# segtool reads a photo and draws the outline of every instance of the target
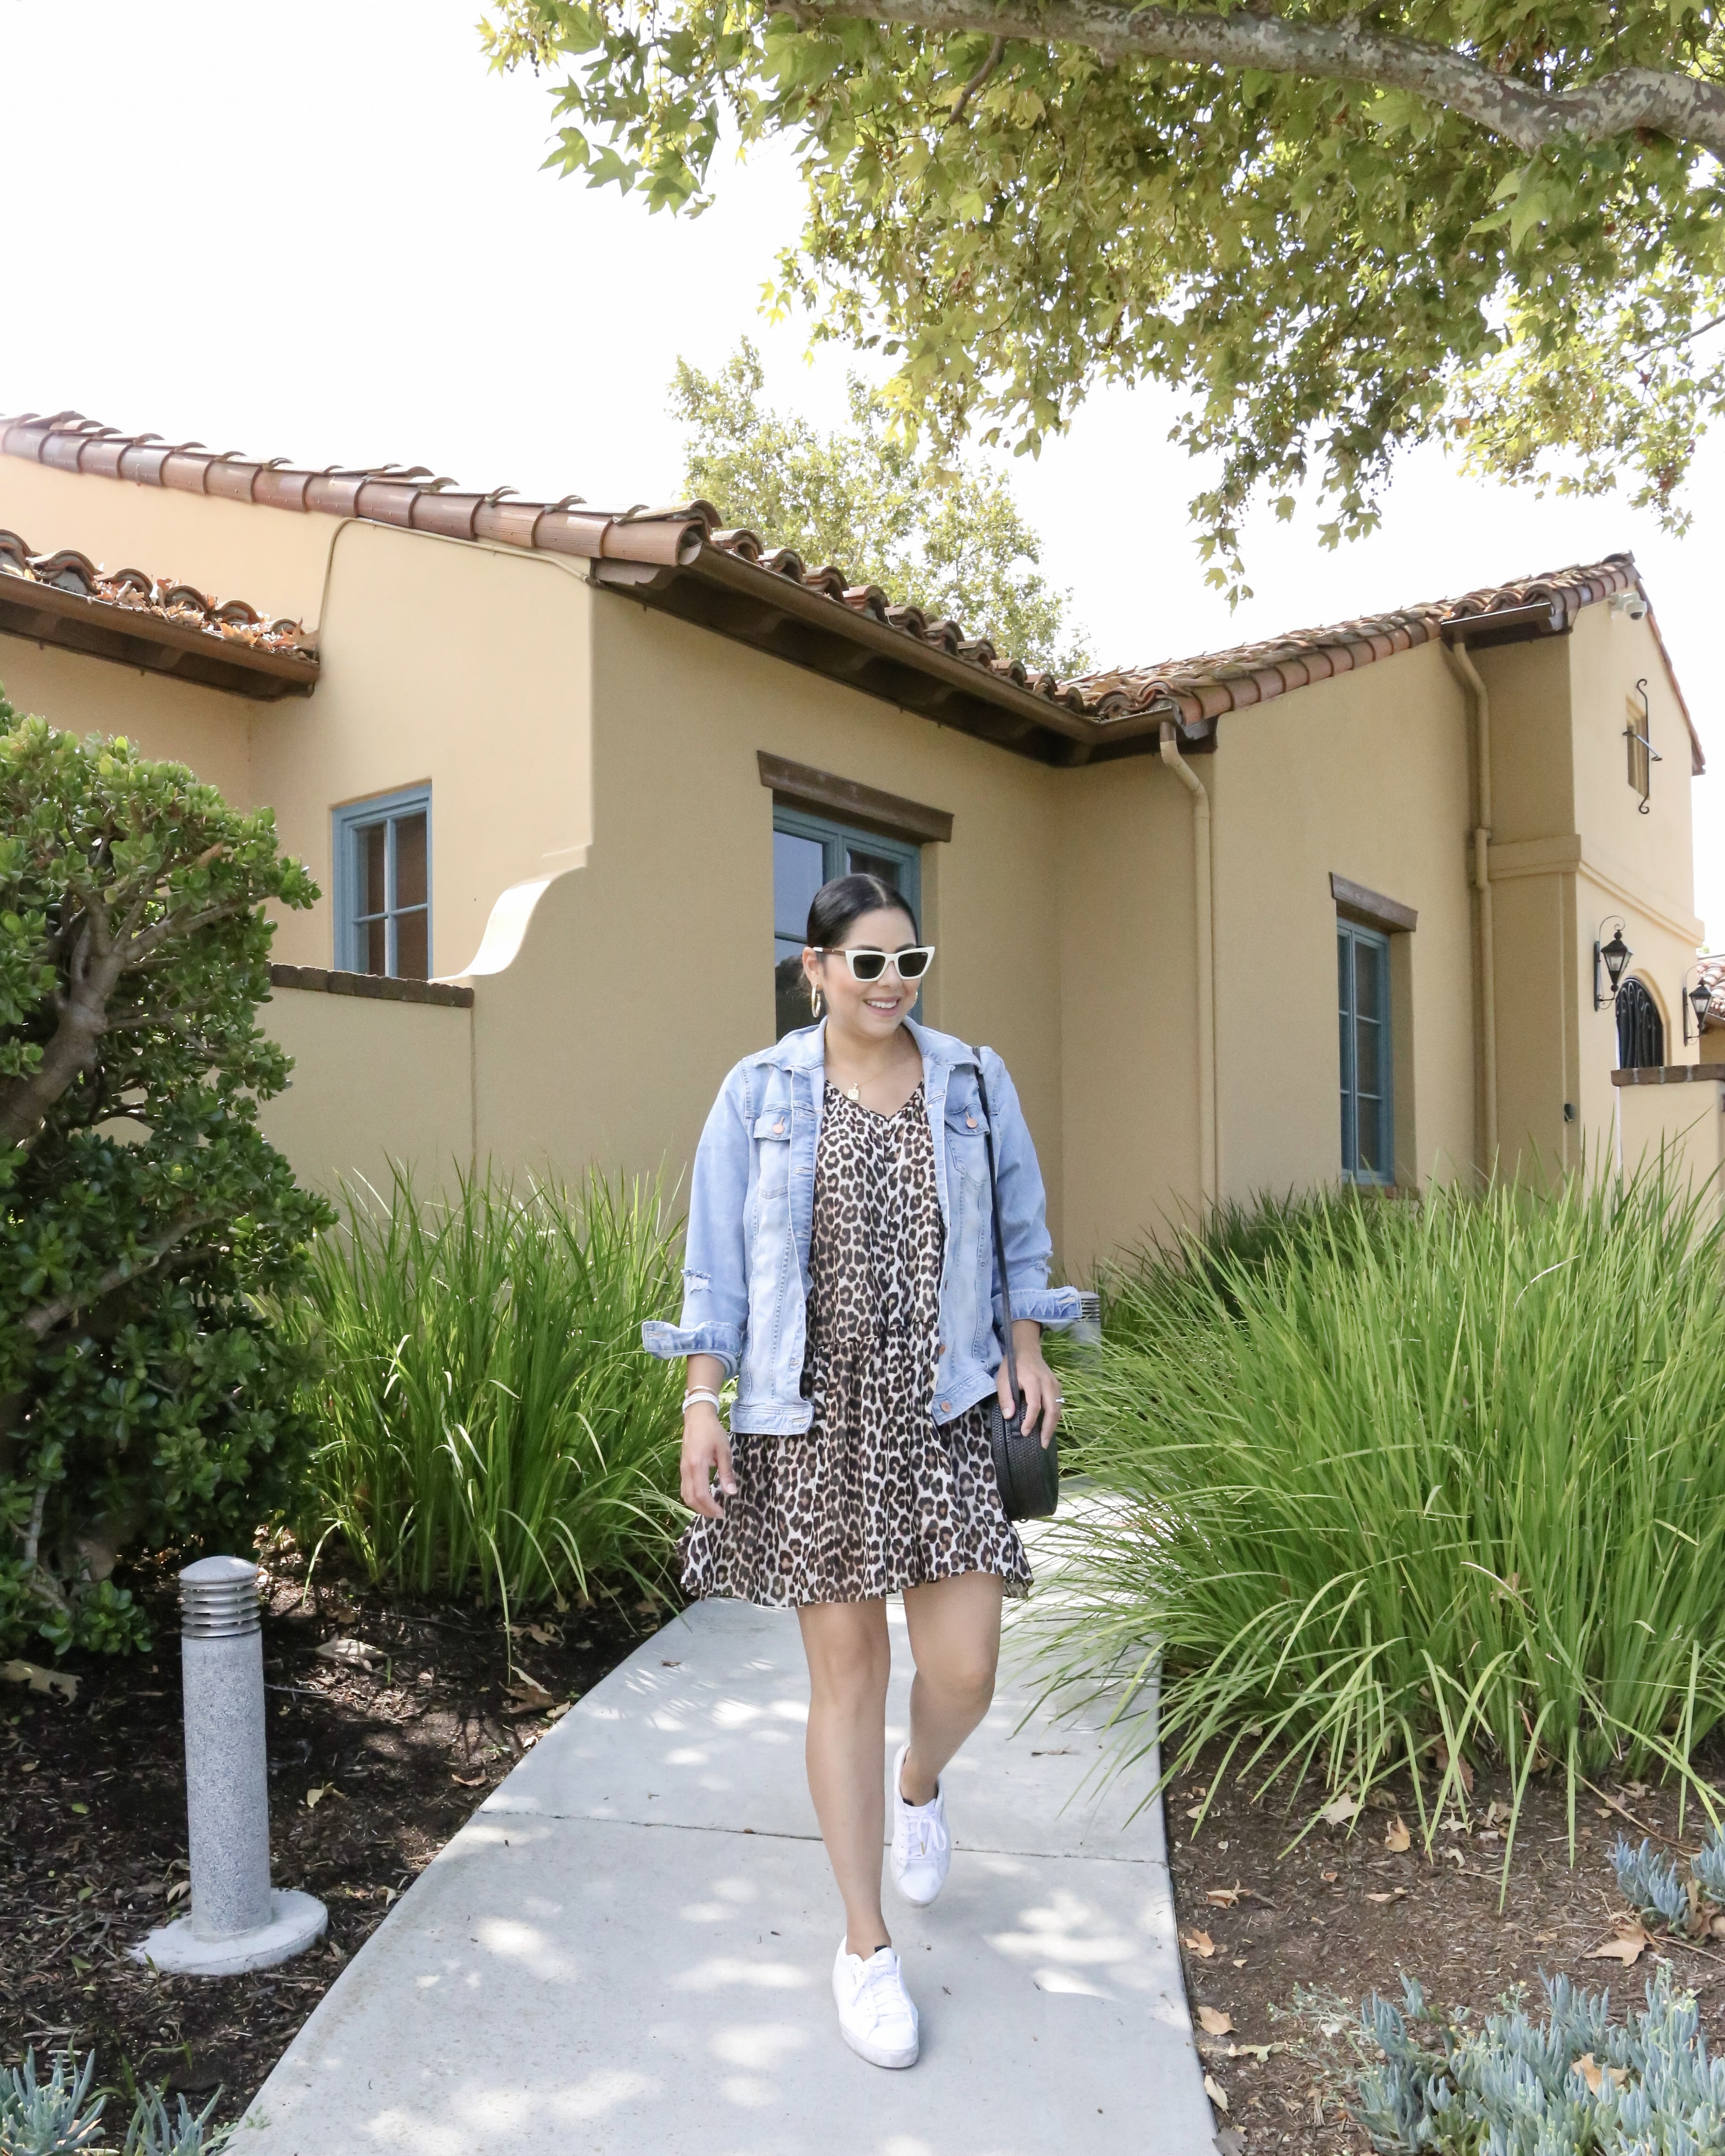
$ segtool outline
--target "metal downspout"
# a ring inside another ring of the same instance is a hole
[[[1478,970],[1481,990],[1484,1168],[1490,1177],[1497,1173],[1499,1147],[1493,908],[1488,852],[1491,834],[1491,716],[1488,692],[1464,642],[1444,642],[1443,649],[1450,668],[1466,689],[1471,702],[1476,737],[1477,823],[1472,833],[1471,877],[1478,894]]]
[[[1197,927],[1198,1075],[1200,1187],[1206,1219],[1217,1202],[1219,1188],[1214,1029],[1214,949],[1211,870],[1211,804],[1205,787],[1179,754],[1174,724],[1164,720],[1160,728],[1160,754],[1163,762],[1179,778],[1192,796],[1193,814],[1195,913]]]

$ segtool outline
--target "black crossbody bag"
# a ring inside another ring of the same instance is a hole
[[[978,1097],[983,1115],[993,1245],[1002,1301],[1004,1358],[1015,1409],[1009,1418],[1002,1412],[997,1391],[987,1401],[987,1424],[996,1479],[1006,1517],[1010,1521],[1049,1517],[1058,1504],[1060,1476],[1057,1433],[1045,1447],[1039,1435],[1027,1435],[1023,1427],[1024,1400],[1018,1383],[1013,1334],[1013,1318],[996,1171],[993,1118],[979,1050],[973,1050]]]

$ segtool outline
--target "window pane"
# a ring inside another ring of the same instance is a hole
[[[1361,1096],[1381,1095],[1381,1027],[1361,1020],[1356,1028],[1356,1084]]]
[[[362,955],[362,971],[377,974],[385,974],[388,971],[387,923],[382,917],[362,925],[360,941]]]
[[[902,864],[898,859],[852,846],[848,849],[847,869],[849,873],[870,875],[896,891],[902,890],[901,875]]]
[[[380,915],[385,911],[387,901],[386,871],[388,825],[382,823],[362,828],[357,836],[362,858],[363,916]],[[370,968],[380,972],[381,966]]]
[[[423,980],[429,978],[429,915],[423,908],[396,916],[396,973],[398,978]]]
[[[1349,962],[1351,939],[1343,932],[1337,939],[1338,989],[1338,1004],[1341,1010],[1345,1015],[1349,1010],[1350,966]]]
[[[1382,1103],[1362,1094],[1358,1102],[1357,1116],[1358,1158],[1358,1173],[1379,1175],[1384,1173],[1381,1143]]]
[[[812,901],[825,880],[825,847],[820,840],[795,833],[775,831],[773,838],[774,925],[776,937],[793,943],[799,951],[803,947],[808,914]]]
[[[1378,947],[1361,940],[1355,942],[1355,1009],[1362,1019],[1377,1019],[1382,1017],[1380,994],[1380,953]]]
[[[393,825],[396,850],[394,906],[401,910],[423,906],[428,903],[427,874],[427,820],[424,813],[396,819]]]

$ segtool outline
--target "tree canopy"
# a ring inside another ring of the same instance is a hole
[[[895,435],[863,382],[850,378],[850,429],[824,433],[801,418],[777,414],[763,403],[764,376],[757,351],[746,338],[720,373],[708,377],[680,358],[671,387],[671,412],[689,428],[685,484],[691,495],[712,501],[730,520],[798,553],[810,566],[834,563],[861,583],[878,583],[893,600],[959,623],[969,637],[987,636],[1000,653],[1065,676],[1086,670],[1091,658],[1062,620],[1070,595],[1054,589],[1037,569],[1040,542],[1023,519],[1005,480],[967,460],[947,465]]]
[[[255,1006],[270,995],[268,902],[304,908],[317,894],[302,865],[279,855],[271,812],[238,813],[182,766],[142,759],[124,738],[83,740],[16,713],[0,695],[0,1648],[38,1633],[54,1645],[121,1649],[144,1636],[140,1611],[110,1577],[120,1553],[219,1534],[239,1544],[281,1498],[311,1434],[293,1398],[300,1358],[259,1304],[299,1280],[311,1235],[331,1217],[258,1130],[257,1106],[287,1083],[289,1060],[255,1025]]]
[[[1620,482],[1677,528],[1687,520],[1680,490],[1699,434],[1725,399],[1725,16],[1707,0],[1391,0],[1353,13],[1344,0],[1256,0],[1236,8],[1068,0],[500,0],[485,32],[495,63],[554,72],[555,166],[685,213],[706,207],[721,139],[786,140],[798,160],[808,198],[801,244],[783,258],[777,300],[809,308],[818,335],[884,351],[897,368],[882,393],[900,429],[951,440],[967,427],[1033,453],[1098,382],[1163,381],[1183,393],[1178,440],[1214,460],[1214,480],[1194,501],[1214,581],[1240,593],[1240,521],[1255,498],[1291,515],[1296,488],[1314,480],[1329,502],[1327,542],[1368,531],[1393,458],[1422,440],[1460,440],[1475,468],[1569,491],[1604,492]]]

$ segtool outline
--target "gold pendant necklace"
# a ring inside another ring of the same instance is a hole
[[[851,1102],[860,1104],[860,1085],[854,1085],[845,1090],[845,1097]]]

